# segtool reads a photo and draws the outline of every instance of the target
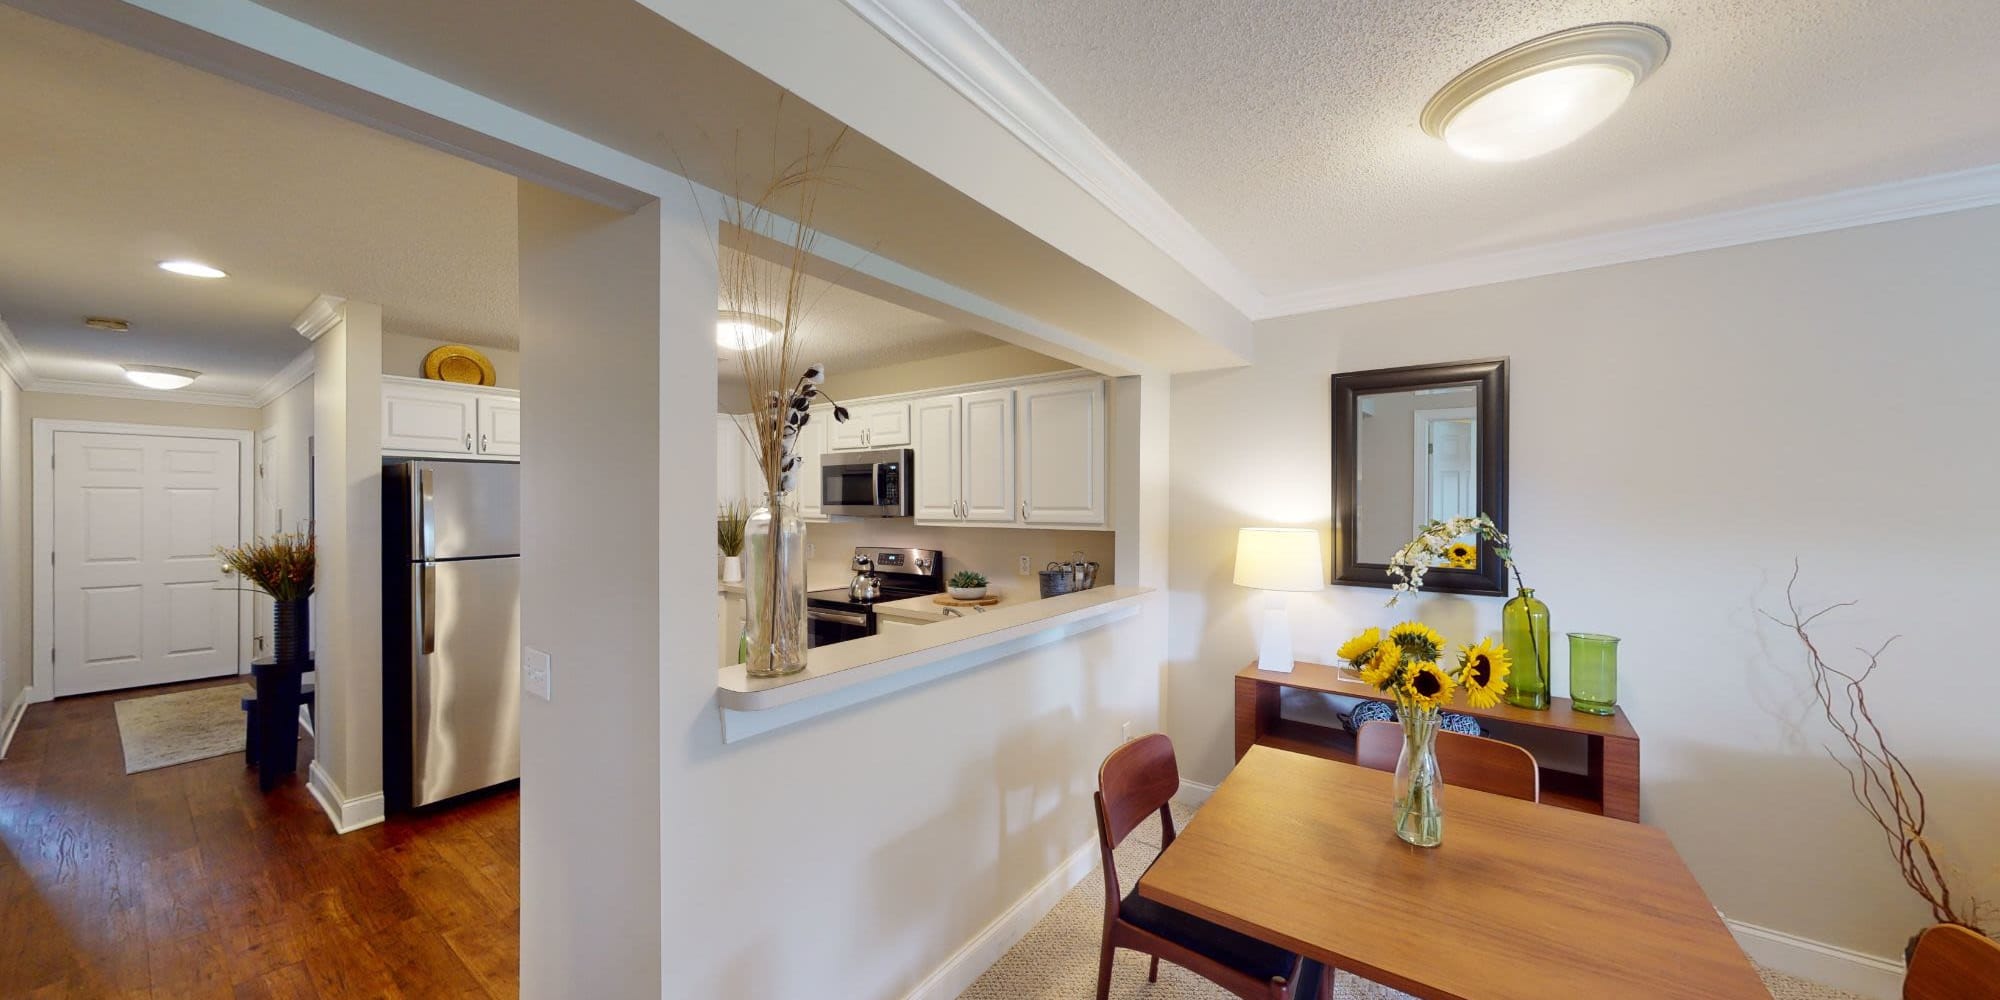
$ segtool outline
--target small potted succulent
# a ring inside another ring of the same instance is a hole
[[[964,601],[974,601],[983,599],[986,595],[989,582],[988,578],[982,574],[972,570],[961,570],[951,576],[947,582],[947,589],[952,598]]]

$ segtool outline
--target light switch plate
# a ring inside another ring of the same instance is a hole
[[[547,701],[551,699],[551,659],[548,653],[525,645],[522,649],[522,686],[525,693]]]

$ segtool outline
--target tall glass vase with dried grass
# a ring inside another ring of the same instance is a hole
[[[736,344],[752,410],[745,432],[762,476],[766,496],[744,525],[744,581],[748,630],[746,669],[752,677],[782,676],[805,670],[807,658],[806,531],[796,491],[806,458],[797,449],[817,402],[832,404],[832,418],[844,422],[848,412],[823,394],[825,366],[800,364],[805,341],[800,327],[810,304],[805,278],[817,233],[813,225],[818,197],[829,180],[830,164],[847,137],[844,129],[822,147],[807,133],[803,151],[790,161],[777,161],[754,181],[738,171],[738,195],[724,202],[720,245],[729,252],[718,254],[720,308],[737,332]],[[789,242],[772,238],[779,233],[789,234]]]

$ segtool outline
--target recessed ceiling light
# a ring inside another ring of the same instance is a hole
[[[763,346],[772,340],[780,324],[767,318],[746,312],[725,311],[720,314],[716,329],[716,342],[719,347],[734,351],[752,350]]]
[[[1425,133],[1440,138],[1459,155],[1482,161],[1515,161],[1538,156],[1573,142],[1605,120],[1621,106],[1635,87],[1663,62],[1669,51],[1669,37],[1655,26],[1614,21],[1572,28],[1527,41],[1479,62],[1440,89],[1424,107],[1419,121]]]
[[[201,373],[197,371],[169,367],[130,364],[122,366],[126,378],[136,384],[149,389],[169,390],[182,388],[192,383]]]
[[[201,262],[189,260],[167,260],[158,262],[158,268],[173,273],[194,278],[213,279],[227,277],[226,272]]]
[[[85,326],[89,328],[103,331],[121,333],[129,332],[130,328],[129,321],[117,318],[98,316],[86,316],[83,321]]]

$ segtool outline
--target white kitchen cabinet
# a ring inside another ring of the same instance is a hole
[[[843,423],[832,423],[827,431],[827,451],[853,451],[909,446],[912,439],[911,416],[912,406],[907,402],[856,405],[849,410],[849,420]]]
[[[913,439],[915,453],[913,488],[913,515],[920,522],[957,522],[962,489],[961,399],[957,394],[920,400],[912,406]]]
[[[1019,521],[1032,525],[1102,525],[1107,521],[1106,478],[1106,401],[1104,381],[1095,378],[1025,385],[1016,391],[1015,404],[1018,450]]]
[[[830,407],[816,407],[811,410],[811,417],[800,431],[797,452],[803,459],[797,482],[801,516],[808,520],[826,520],[823,505],[822,457],[828,441],[828,427],[834,424]]]
[[[384,454],[517,461],[523,440],[519,391],[396,376],[382,376],[382,449]]]
[[[382,446],[385,452],[414,452],[462,456],[474,454],[477,423],[477,396],[470,393],[391,381],[385,378],[382,390]]]
[[[960,472],[960,520],[970,523],[1011,523],[1017,520],[1015,481],[1015,389],[997,389],[961,395]]]
[[[477,398],[477,417],[479,429],[478,454],[486,456],[518,457],[521,453],[521,407],[519,398],[482,395]]]

